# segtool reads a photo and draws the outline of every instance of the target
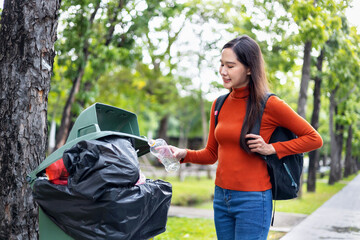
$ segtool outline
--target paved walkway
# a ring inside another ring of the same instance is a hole
[[[329,240],[333,239],[360,240],[360,174],[340,191],[314,212],[310,215],[275,212],[275,218],[274,225],[270,230],[277,231],[288,232],[281,240],[315,240],[322,239]],[[208,210],[185,207],[170,206],[169,216],[196,218],[204,218],[213,219],[213,210]]]
[[[345,239],[347,240],[360,239],[360,173],[357,177],[319,208],[291,230],[289,233],[284,236],[281,240],[301,240],[306,239],[306,240],[329,239]]]

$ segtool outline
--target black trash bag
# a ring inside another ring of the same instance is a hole
[[[82,196],[96,200],[107,189],[113,187],[129,187],[135,185],[139,178],[139,165],[136,152],[131,143],[131,142],[126,139],[112,136],[97,140],[85,141],[80,142],[70,149],[65,151],[63,155],[64,164],[69,173],[68,186],[72,191],[77,193]]]
[[[52,184],[48,180],[39,178],[35,180],[33,191],[34,198],[47,216],[59,226],[65,233],[76,239],[97,239],[115,240],[127,239],[149,239],[165,231],[167,216],[170,205],[172,193],[172,188],[170,183],[159,180],[154,181],[149,179],[143,184],[135,185],[139,177],[139,168],[135,150],[128,140],[116,137],[108,137],[100,140],[82,141],[64,153],[63,157],[65,165],[69,173],[68,186]]]

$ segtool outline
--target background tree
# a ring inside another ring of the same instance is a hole
[[[349,29],[346,21],[343,21],[342,29],[336,32],[331,38],[326,51],[330,71],[327,75],[327,89],[329,96],[330,103],[329,110],[329,129],[331,141],[331,164],[329,184],[333,184],[342,178],[342,161],[341,156],[343,149],[343,143],[344,131],[346,123],[343,119],[346,115],[346,107],[348,103],[346,101],[351,99],[359,84],[359,58],[356,45],[359,43],[349,34]]]
[[[311,78],[315,79],[314,102],[311,124],[317,129],[318,121],[318,117],[320,106],[320,100],[321,82],[319,76],[321,75],[323,56],[320,49],[320,54],[317,59],[316,68],[318,72],[315,78],[311,76],[311,68],[312,48],[321,48],[325,44],[332,32],[337,30],[341,25],[341,21],[337,14],[343,11],[346,5],[346,1],[339,4],[334,1],[294,1],[289,10],[294,17],[294,20],[299,28],[299,34],[295,36],[296,40],[304,43],[303,58],[300,87],[297,110],[300,116],[307,118],[306,110],[308,95],[308,87]],[[309,166],[308,183],[307,187],[308,191],[315,191],[316,177],[316,173],[318,158],[318,151],[315,151],[309,154]]]
[[[218,88],[213,88],[211,83],[216,82],[216,80],[209,78],[209,68],[212,68],[211,74],[218,71],[219,62],[217,61],[220,54],[219,47],[217,43],[221,41],[223,37],[221,32],[216,32],[217,25],[221,25],[214,20],[214,9],[216,9],[213,3],[206,2],[205,4],[200,1],[190,1],[190,4],[185,24],[186,33],[182,33],[183,37],[187,36],[187,41],[178,43],[176,47],[183,50],[179,55],[184,62],[195,62],[190,69],[186,69],[180,62],[178,65],[179,72],[190,81],[180,82],[182,88],[181,90],[186,92],[187,98],[192,99],[192,104],[189,103],[183,106],[179,104],[185,111],[189,112],[186,116],[178,118],[180,125],[185,127],[184,129],[192,130],[195,124],[198,133],[201,128],[201,133],[202,144],[197,147],[202,148],[206,146],[209,128],[209,119],[211,106],[211,102],[206,99],[206,95],[213,90],[218,90]],[[198,169],[206,169],[208,178],[212,179],[211,170],[211,166],[208,165],[204,166],[198,166]],[[179,146],[186,147],[183,135],[188,136],[190,131],[186,131],[186,135],[183,133],[179,139]],[[193,118],[189,121],[189,116]],[[208,35],[211,31],[211,36]],[[214,65],[214,59],[216,62]]]
[[[320,16],[321,21],[317,21],[317,24],[322,24],[322,29],[324,29],[324,36],[317,45],[321,48],[319,55],[316,60],[316,65],[315,76],[311,76],[314,81],[313,100],[313,110],[311,120],[311,124],[317,131],[319,127],[319,119],[321,104],[321,95],[323,68],[323,63],[325,55],[324,52],[325,50],[324,45],[328,44],[329,37],[339,30],[346,19],[342,17],[346,8],[347,8],[350,1],[342,1],[338,2],[334,1],[318,1],[318,6],[320,6],[323,10]],[[320,157],[320,150],[318,149],[314,151],[309,153],[309,165],[307,187],[308,192],[314,192],[316,188],[316,174]]]
[[[148,26],[148,22],[153,16],[158,15],[159,1],[148,0],[138,1],[129,1],[125,0],[119,1],[114,0],[110,1],[91,0],[83,1],[73,0],[75,1],[67,1],[62,8],[65,17],[63,22],[65,27],[61,34],[62,39],[57,46],[59,53],[59,66],[65,67],[64,80],[70,82],[69,92],[64,102],[67,102],[63,108],[61,121],[59,129],[57,133],[56,148],[64,144],[73,121],[74,115],[78,115],[81,110],[92,102],[91,100],[96,96],[97,82],[100,77],[120,65],[125,66],[134,65],[135,59],[141,55],[141,50],[135,47],[135,38],[143,34]]]
[[[160,120],[156,136],[165,140],[168,141],[167,133],[170,113],[174,111],[173,104],[177,94],[176,81],[174,81],[173,70],[175,65],[172,59],[174,55],[171,53],[172,47],[184,25],[184,20],[179,18],[184,10],[184,6],[173,1],[171,2],[166,2],[160,9],[158,18],[155,18],[151,24],[150,28],[144,33],[143,40],[144,49],[150,58],[150,65],[147,72],[149,75],[145,76],[146,82],[144,89],[147,93],[155,98],[158,105],[153,105],[151,109],[155,110],[160,119]]]
[[[37,208],[33,201],[31,190],[25,179],[26,175],[40,163],[45,157],[47,133],[47,104],[53,61],[55,53],[53,49],[56,37],[58,10],[60,6],[60,1],[53,0],[45,1],[15,1],[5,0],[1,18],[0,41],[0,165],[0,202],[2,206],[0,213],[0,239],[37,239],[38,232]]]
[[[350,40],[354,51],[352,57],[355,61],[355,65],[351,66],[356,68],[350,73],[354,74],[353,78],[357,83],[354,90],[350,96],[349,96],[345,106],[346,110],[345,116],[345,120],[348,126],[346,143],[345,158],[344,165],[345,163],[344,172],[344,177],[346,177],[357,172],[358,170],[357,157],[358,155],[355,149],[360,139],[356,137],[359,131],[358,125],[360,121],[360,110],[359,112],[360,104],[360,93],[359,83],[360,75],[358,67],[356,64],[357,61],[360,65],[360,49],[355,47],[360,41],[360,35],[357,33],[355,28],[350,28],[348,41]]]
[[[348,7],[348,1],[301,1],[297,0],[293,1],[254,1],[258,9],[262,9],[270,24],[266,27],[268,35],[275,35],[270,45],[270,51],[263,54],[266,56],[277,56],[278,49],[284,49],[277,60],[287,55],[283,54],[287,52],[289,56],[296,56],[288,59],[293,60],[282,66],[290,66],[293,68],[287,68],[290,74],[296,73],[297,67],[293,61],[302,58],[301,73],[300,90],[297,105],[293,106],[298,109],[298,113],[306,119],[306,110],[309,81],[314,78],[314,102],[311,123],[317,130],[319,123],[319,118],[320,110],[322,67],[324,59],[323,50],[321,50],[331,34],[342,26],[340,17],[346,7]],[[309,154],[308,191],[315,191],[316,173],[320,152],[318,150]],[[270,68],[270,80],[276,87],[276,93],[281,92],[281,89],[286,89],[281,84],[285,80],[275,81],[277,76],[284,76],[284,72],[281,68],[282,64],[274,64],[275,74],[272,74],[271,68],[271,64],[277,62],[272,59],[266,59]],[[312,60],[312,49],[318,49],[318,57],[316,62]],[[275,18],[274,9],[283,14]],[[293,32],[290,35],[286,33],[286,28],[290,28]],[[316,65],[316,69],[311,71],[311,65]],[[292,99],[283,98],[291,104]],[[286,81],[286,86],[292,81]],[[304,49],[299,49],[302,44]],[[278,40],[279,44],[275,44]]]
[[[328,66],[328,54],[321,58],[321,52],[330,36],[341,26],[342,22],[340,18],[351,1],[320,0],[314,1],[295,0],[289,1],[256,0],[244,2],[238,0],[232,1],[202,1],[198,0],[180,1],[171,1],[165,0],[154,3],[148,0],[122,1],[123,9],[118,12],[120,1],[101,1],[88,41],[90,54],[84,72],[83,78],[70,115],[71,122],[82,109],[98,100],[135,112],[138,117],[141,132],[152,136],[175,139],[192,144],[191,139],[185,139],[184,135],[190,138],[205,136],[205,123],[208,119],[207,108],[201,109],[201,98],[207,107],[221,92],[220,77],[213,74],[218,68],[219,50],[226,41],[241,34],[246,34],[256,39],[262,49],[266,64],[266,68],[272,91],[287,102],[294,109],[298,108],[298,97],[302,74],[305,40],[311,39],[311,67],[309,71],[310,79],[306,93],[310,99],[305,104],[309,110],[306,116],[319,131],[324,139],[324,147],[319,151],[309,154],[310,164],[308,179],[309,190],[315,186],[318,158],[312,156],[328,156],[330,152],[330,137],[328,128],[329,104],[327,82],[332,71]],[[69,77],[71,72],[77,72],[74,62],[81,58],[81,44],[65,44],[70,40],[85,34],[77,26],[74,15],[79,13],[83,4],[85,16],[96,6],[94,0],[79,4],[74,0],[75,6],[63,8],[65,28],[60,30],[60,37],[65,40],[56,46],[60,56],[56,60],[51,96],[50,110],[63,109],[64,104],[74,77]],[[180,117],[179,113],[187,113],[187,104],[189,95],[193,100],[193,106],[199,106],[202,122],[190,123],[194,126],[185,134],[173,130],[185,125],[186,118]],[[216,87],[199,93],[193,89],[212,81]],[[349,111],[339,106],[339,114],[335,114],[335,119],[347,117]],[[345,132],[341,138],[347,137],[348,121],[342,121]],[[128,47],[119,47],[118,42],[129,43]],[[55,114],[58,124],[61,111]],[[323,66],[321,72],[319,67],[321,62]],[[357,127],[352,134],[357,135]],[[207,137],[202,137],[205,142]]]
[[[317,71],[314,80],[313,103],[313,110],[311,120],[311,124],[317,131],[319,127],[319,120],[321,104],[321,92],[322,76],[322,72],[324,57],[324,49],[321,49],[319,56],[317,57],[316,68]],[[320,150],[316,149],[316,150],[309,152],[309,162],[307,182],[307,192],[315,192],[316,188],[316,174],[320,157]]]

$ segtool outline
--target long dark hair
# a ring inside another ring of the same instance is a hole
[[[233,50],[237,57],[237,60],[250,69],[251,73],[249,77],[249,96],[248,100],[246,113],[246,117],[243,123],[240,139],[240,145],[246,152],[250,153],[250,149],[248,147],[246,143],[245,135],[250,132],[258,116],[263,98],[268,90],[268,82],[266,77],[265,70],[264,62],[261,50],[259,46],[253,39],[246,35],[243,35],[232,40],[225,44],[222,49],[229,48]]]

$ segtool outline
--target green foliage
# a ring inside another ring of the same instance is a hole
[[[352,124],[356,124],[359,120],[359,112],[357,110],[359,99],[360,69],[359,48],[357,47],[359,43],[359,37],[355,29],[349,27],[345,20],[341,29],[335,32],[330,39],[325,47],[328,66],[327,70],[324,74],[324,78],[327,80],[325,86],[329,96],[331,94],[334,96],[335,100],[337,114],[335,117],[335,123],[339,123],[345,126]],[[359,128],[355,127],[355,132],[357,132]]]
[[[99,101],[134,111],[140,117],[139,122],[145,120],[145,124],[140,123],[140,127],[146,132],[150,129],[154,131],[157,127],[155,123],[165,116],[172,116],[176,111],[176,107],[173,103],[179,102],[178,85],[180,81],[184,82],[184,78],[180,76],[174,76],[173,71],[177,64],[172,59],[174,55],[170,51],[182,29],[178,24],[179,20],[185,22],[184,17],[190,9],[186,5],[171,1],[155,1],[151,0],[122,2],[116,1],[109,1],[105,3],[100,1],[73,1],[66,1],[62,8],[62,21],[64,28],[59,34],[60,38],[57,45],[58,56],[54,71],[56,75],[61,75],[62,86],[69,90],[74,79],[80,76],[83,80],[79,92],[76,97],[79,104],[72,107],[79,110],[75,111],[76,115],[84,108],[95,102]],[[54,86],[58,85],[59,77],[54,80]],[[65,102],[67,98],[63,99],[61,94],[60,102]],[[84,74],[80,75],[83,67]]]
[[[299,35],[296,36],[295,39],[305,42],[310,39],[315,47],[323,45],[329,38],[333,31],[339,30],[342,24],[342,19],[338,16],[341,16],[345,8],[348,7],[348,1],[336,1],[332,0],[316,1],[294,0],[292,5],[290,6],[289,11],[293,17],[293,19],[299,27]]]
[[[180,218],[170,217],[168,219],[166,232],[155,237],[158,240],[177,240],[188,239],[205,240],[216,239],[216,235],[214,221],[209,219],[202,219]]]
[[[180,99],[174,104],[177,109],[174,114],[174,121],[170,122],[169,131],[169,136],[178,136],[179,132],[184,134],[184,136],[193,137],[202,136],[201,117],[199,100],[196,95],[188,95],[190,96],[185,96]],[[205,106],[206,112],[206,116],[208,117],[210,113],[210,109],[211,107],[209,101],[206,107]]]
[[[169,116],[168,135],[173,136],[195,137],[203,136],[200,111],[200,100],[207,94],[222,88],[220,81],[213,81],[208,92],[204,92],[198,82],[204,81],[211,82],[202,75],[203,69],[211,68],[216,72],[218,67],[215,63],[219,56],[219,50],[223,43],[236,36],[246,34],[257,40],[262,50],[266,64],[267,76],[271,84],[271,90],[283,99],[293,108],[297,108],[298,88],[301,71],[301,60],[303,49],[303,43],[308,39],[312,40],[314,48],[312,52],[313,58],[312,77],[318,75],[314,60],[321,48],[325,48],[326,55],[322,74],[324,87],[321,98],[320,125],[319,130],[326,145],[320,150],[324,153],[330,152],[327,144],[330,140],[328,132],[328,97],[331,90],[337,89],[338,113],[336,121],[354,126],[354,135],[358,136],[359,126],[358,98],[359,94],[359,35],[354,28],[350,26],[343,14],[351,1],[320,0],[314,1],[297,0],[285,1],[254,0],[249,2],[239,1],[209,1],[192,0],[184,1],[156,0],[122,1],[123,5],[119,5],[119,1],[79,0],[64,0],[62,4],[59,34],[56,46],[57,55],[54,65],[54,74],[49,95],[49,120],[54,116],[58,122],[74,79],[79,76],[80,69],[84,69],[83,80],[77,97],[77,104],[73,107],[75,116],[84,108],[95,102],[103,102],[132,111],[137,114],[141,133],[145,136],[149,130],[154,133],[159,126],[159,122],[164,116]],[[205,100],[205,106],[207,121],[210,115],[211,101]],[[311,114],[312,105],[310,96],[308,102],[308,118]],[[190,38],[186,35],[189,31],[193,33]],[[356,138],[353,146],[358,146]]]
[[[185,206],[189,206],[199,204],[203,202],[211,201],[213,196],[214,188],[214,180],[202,178],[200,181],[194,177],[187,177],[185,181],[180,182],[176,179],[169,179],[173,187],[173,196],[171,201],[172,205]]]
[[[95,102],[96,98],[99,94],[98,81],[101,76],[112,71],[118,66],[135,67],[137,62],[142,57],[142,48],[135,47],[135,39],[141,36],[148,26],[145,22],[158,14],[146,11],[147,7],[152,8],[158,8],[160,2],[156,1],[143,1],[136,3],[133,1],[111,1],[103,2],[99,0],[72,0],[63,2],[60,14],[62,29],[59,33],[59,40],[56,45],[58,65],[54,66],[54,74],[63,69],[61,81],[66,82],[62,85],[69,91],[75,78],[82,78],[79,95],[77,95],[78,107],[75,116],[84,108]],[[66,97],[59,100],[65,103]]]

